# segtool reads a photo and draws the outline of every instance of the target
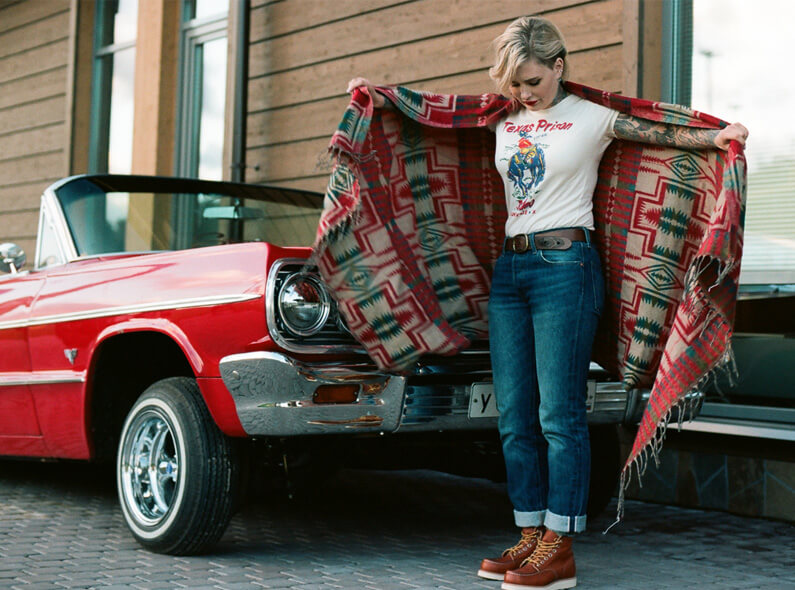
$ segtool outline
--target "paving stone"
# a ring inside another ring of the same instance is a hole
[[[281,588],[298,588],[302,585],[296,583],[292,580],[284,578],[286,579],[272,579],[262,580],[261,582],[264,588],[272,589]],[[358,586],[352,586],[353,589]]]
[[[0,589],[103,588],[253,590],[271,588],[311,590],[350,589],[397,590],[421,589],[456,590],[468,588],[497,590],[499,584],[475,577],[480,560],[513,544],[517,538],[503,484],[424,471],[394,472],[342,471],[313,496],[291,501],[273,495],[247,505],[234,518],[220,543],[205,556],[176,557],[151,553],[138,546],[122,521],[112,481],[99,480],[88,467],[71,464],[67,473],[49,464],[21,464],[0,461]],[[575,541],[579,588],[614,590],[689,588],[735,590],[795,588],[795,526],[787,523],[639,502],[629,501],[624,521],[603,536],[602,532],[614,520],[614,505]]]
[[[54,584],[53,588],[73,590],[91,590],[100,588],[104,589],[106,586],[103,584],[99,584],[95,582],[87,581],[65,581],[61,582],[59,581]]]

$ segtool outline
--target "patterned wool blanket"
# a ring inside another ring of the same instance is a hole
[[[318,230],[315,259],[353,333],[380,367],[392,370],[407,370],[424,354],[450,355],[487,336],[487,303],[491,269],[502,248],[506,215],[503,185],[494,165],[494,135],[487,127],[511,111],[511,103],[499,95],[458,96],[421,93],[398,87],[379,88],[392,105],[375,111],[366,90],[357,89],[330,144],[335,161]],[[734,141],[728,153],[718,150],[692,151],[614,140],[602,158],[594,201],[595,239],[603,261],[607,298],[594,349],[594,360],[621,379],[626,388],[652,387],[651,396],[621,478],[625,485],[633,463],[641,473],[651,450],[655,459],[673,409],[683,404],[713,370],[728,364],[741,254],[745,185],[745,161],[741,147]],[[602,105],[649,120],[705,128],[721,128],[724,121],[678,106],[619,96],[567,82],[566,90]]]

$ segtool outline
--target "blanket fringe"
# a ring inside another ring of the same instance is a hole
[[[649,465],[649,458],[653,459],[656,467],[660,466],[660,456],[671,419],[676,415],[677,428],[680,432],[686,418],[692,419],[703,401],[704,395],[701,388],[717,375],[725,376],[733,386],[738,376],[737,366],[732,348],[729,344],[722,356],[707,370],[678,402],[671,406],[659,422],[652,438],[622,470],[620,476],[616,519],[602,533],[606,534],[623,520],[625,507],[625,494],[631,484],[633,467],[638,486],[642,488],[642,479]],[[735,268],[739,261],[733,259],[724,261],[712,256],[701,256],[689,270],[685,278],[684,304],[689,314],[705,314],[701,335],[715,321],[728,321],[719,310],[709,303],[708,298],[699,289],[698,280],[712,264],[718,263],[718,273],[713,283],[706,287],[707,292],[720,285]],[[718,336],[713,334],[712,339]]]
[[[700,388],[717,373],[726,373],[730,371],[736,374],[736,363],[730,346],[727,351],[698,381],[687,394],[669,409],[659,422],[652,439],[622,470],[620,476],[616,520],[604,530],[602,534],[607,534],[612,528],[623,520],[625,507],[625,494],[632,482],[633,466],[635,470],[635,476],[638,486],[642,488],[642,479],[652,459],[656,468],[660,467],[660,454],[672,419],[676,416],[677,429],[681,431],[682,426],[687,418],[691,421],[704,399],[704,395]]]

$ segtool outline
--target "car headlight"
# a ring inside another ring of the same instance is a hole
[[[331,299],[325,287],[316,276],[298,273],[291,276],[285,280],[280,289],[277,300],[278,310],[286,328],[295,335],[306,337],[314,335],[322,329],[328,319],[331,309]]]

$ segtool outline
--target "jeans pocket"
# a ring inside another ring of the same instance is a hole
[[[578,243],[576,243],[566,250],[557,250],[553,249],[537,250],[539,257],[545,262],[549,264],[560,265],[574,265],[578,264],[583,267],[584,261],[582,246]]]

